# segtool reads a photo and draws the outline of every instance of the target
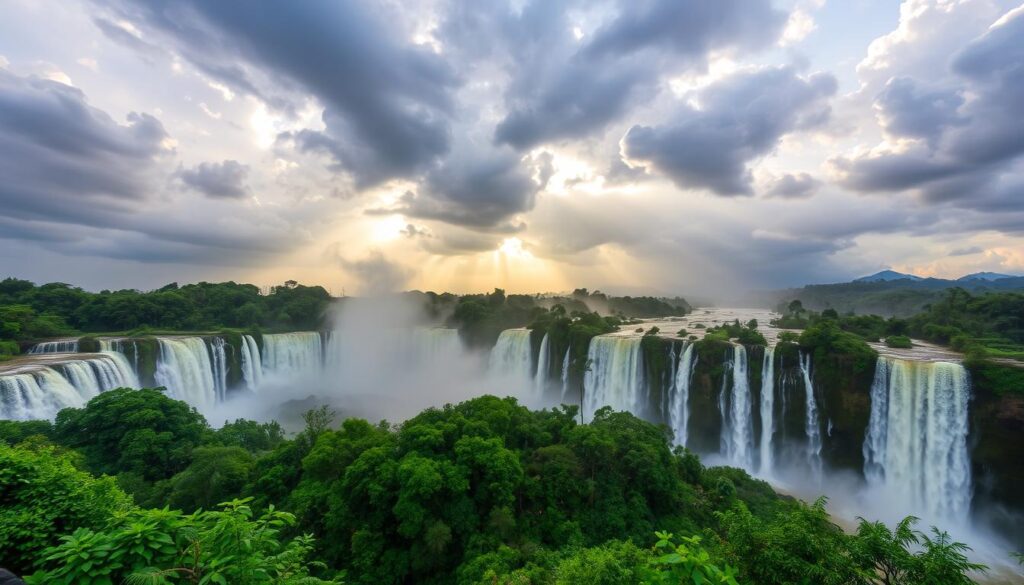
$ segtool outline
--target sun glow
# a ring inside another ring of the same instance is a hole
[[[506,238],[496,252],[511,258],[522,259],[534,257],[529,251],[524,248],[522,240],[516,237],[509,238]]]

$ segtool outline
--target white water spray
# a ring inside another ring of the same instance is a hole
[[[962,365],[945,362],[915,362],[879,356],[871,392],[872,409],[864,445],[865,465],[864,472],[870,486],[880,489],[903,505],[938,519],[964,520],[969,512],[971,496],[971,471],[967,447],[969,386],[968,373]]]
[[[597,336],[592,339],[588,351],[588,359],[589,367],[584,376],[584,389],[583,414],[586,420],[591,420],[595,411],[604,406],[611,406],[614,410],[630,412],[634,414],[642,413],[646,405],[642,402],[644,385],[641,337]]]
[[[289,375],[307,375],[319,372],[323,364],[323,346],[320,334],[316,332],[296,332],[294,333],[268,334],[263,336],[263,345],[262,366],[265,374]]]
[[[807,462],[816,480],[821,480],[822,466],[821,453],[822,447],[819,417],[811,373],[811,354],[801,352],[799,358],[799,365],[804,384],[806,400],[805,419],[805,430],[807,441]]]
[[[734,464],[748,470],[752,467],[753,441],[753,433],[746,347],[740,344],[736,344],[733,351],[732,368],[732,382],[731,393],[728,402],[721,401],[723,418],[722,443],[724,447],[723,455]]]
[[[685,347],[679,361],[669,402],[669,423],[673,433],[673,440],[675,445],[686,446],[688,438],[689,408],[689,395],[692,376],[697,360],[694,349],[694,344],[685,342]]]
[[[561,373],[561,402],[564,404],[567,398],[568,392],[570,358],[571,352],[571,347],[567,348],[562,362]]]
[[[205,341],[199,337],[183,337],[179,338],[159,338],[160,355],[157,364],[155,378],[158,385],[166,387],[170,396],[183,401],[202,410],[216,404],[217,394],[217,387],[211,362]]]
[[[489,370],[491,374],[500,378],[516,380],[526,387],[532,375],[532,364],[530,340],[531,331],[527,329],[509,329],[501,332],[495,345],[490,354],[489,363]]]
[[[79,343],[77,339],[67,339],[63,340],[59,340],[43,342],[38,343],[31,348],[28,353],[33,354],[62,353],[77,353],[79,350]]]
[[[760,444],[760,474],[769,476],[773,471],[774,463],[773,450],[774,416],[774,347],[766,347],[762,367],[760,402],[761,433]]]
[[[535,399],[539,401],[543,398],[546,385],[550,359],[549,336],[545,332],[539,349],[537,370],[536,371],[534,381],[534,393]]]
[[[262,363],[258,345],[254,338],[250,335],[243,335],[241,346],[241,363],[243,383],[250,392],[255,392],[259,387],[262,381]]]

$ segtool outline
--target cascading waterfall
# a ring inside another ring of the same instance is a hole
[[[674,445],[686,446],[688,437],[689,409],[689,394],[691,381],[697,360],[694,350],[694,344],[687,342],[678,363],[669,404],[669,421],[673,434]]]
[[[562,362],[561,373],[561,402],[564,404],[568,394],[569,378],[569,371],[571,351],[571,347],[567,348]]]
[[[82,406],[87,399],[58,372],[50,368],[43,368],[34,372],[0,376],[0,419],[15,420],[52,419],[62,408]]]
[[[123,355],[98,354],[94,357],[39,367],[26,372],[0,375],[0,419],[26,420],[31,419],[51,419],[63,408],[82,406],[91,398],[102,392],[119,387],[138,387],[138,381]]]
[[[879,356],[871,392],[872,405],[868,432],[864,442],[865,475],[870,485],[883,489],[900,503],[942,519],[963,519],[969,512],[971,496],[971,473],[966,441],[968,430],[968,407],[970,388],[968,373],[962,365],[945,362],[915,362]]]
[[[57,340],[37,343],[27,352],[30,354],[65,353],[77,353],[79,350],[79,343],[77,339],[67,339],[63,340]]]
[[[640,415],[644,410],[643,395],[644,383],[641,338],[637,337],[609,336],[597,336],[592,339],[588,351],[588,361],[591,365],[584,377],[584,390],[583,413],[586,418],[591,418],[596,410],[604,406],[611,406],[614,410],[627,411]]]
[[[243,335],[241,346],[241,360],[242,376],[244,384],[249,391],[255,392],[262,382],[262,363],[258,345],[255,339],[250,335]]]
[[[412,349],[413,359],[424,360],[446,359],[458,355],[462,350],[462,346],[457,329],[434,327],[432,328],[418,328],[414,330],[412,335],[413,345]]]
[[[99,342],[102,353],[110,355],[115,359],[123,360],[127,364],[126,352],[125,350],[126,344],[132,342],[124,339],[100,339]],[[139,365],[139,352],[136,345],[133,349],[133,361],[130,366],[132,371],[135,375],[136,384],[132,387],[138,387]]]
[[[819,417],[811,373],[811,354],[801,352],[799,358],[799,365],[804,384],[806,400],[805,421],[805,430],[807,441],[807,462],[816,479],[821,479],[822,463],[821,457],[822,445]]]
[[[531,331],[527,329],[509,329],[501,332],[489,358],[489,372],[501,378],[510,379],[525,382],[531,379],[533,373],[530,341]]]
[[[534,380],[534,395],[537,400],[543,397],[547,380],[549,364],[549,336],[545,332],[540,347],[538,357],[538,364]]]
[[[772,473],[774,464],[773,449],[774,421],[774,347],[765,347],[762,369],[762,382],[760,396],[761,435],[760,442],[760,473],[763,475]]]
[[[222,337],[214,337],[209,344],[209,349],[213,374],[215,393],[217,401],[224,401],[227,393],[227,372],[228,366],[227,362],[226,349],[227,344]]]
[[[201,337],[183,337],[181,338],[159,338],[160,355],[157,364],[155,376],[157,384],[166,387],[171,397],[182,400],[201,409],[213,405],[217,398],[217,384],[214,377],[214,372],[206,344]]]
[[[735,344],[733,352],[732,365],[732,379],[731,394],[727,402],[720,396],[720,406],[723,418],[722,436],[723,454],[730,462],[750,470],[752,464],[753,444],[752,437],[753,431],[746,347],[740,344]]]
[[[263,336],[263,353],[261,357],[264,374],[279,374],[288,375],[305,374],[319,371],[323,363],[323,346],[320,334],[316,332],[297,332],[293,333],[269,334]]]

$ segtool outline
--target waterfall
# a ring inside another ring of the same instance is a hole
[[[77,339],[66,339],[60,340],[41,342],[34,345],[28,352],[30,354],[65,353],[77,353],[79,350],[79,343]]]
[[[723,418],[722,443],[724,447],[723,454],[732,463],[749,470],[752,464],[752,439],[753,431],[746,347],[740,344],[736,344],[733,351],[731,396],[727,402],[722,395],[719,400]]]
[[[822,447],[819,417],[811,373],[811,354],[801,352],[799,358],[799,365],[804,384],[806,399],[805,422],[805,429],[807,440],[807,462],[816,479],[820,479],[822,468],[821,453]]]
[[[255,340],[251,335],[243,335],[241,346],[241,358],[242,378],[246,388],[250,391],[255,392],[261,383],[262,379],[262,364],[258,345]]]
[[[33,372],[0,376],[0,420],[18,420],[51,419],[63,408],[82,406],[87,400],[58,371],[45,367]]]
[[[774,432],[774,347],[766,347],[762,367],[760,402],[761,432],[760,445],[760,474],[765,475],[771,473],[774,465],[772,440]]]
[[[319,371],[323,363],[323,346],[319,332],[295,332],[297,333],[269,334],[263,336],[263,345],[262,366],[265,374],[271,373],[289,375],[303,374]]]
[[[627,411],[637,414],[642,413],[646,406],[643,402],[643,372],[641,337],[605,336],[597,336],[592,339],[588,351],[589,367],[584,376],[584,395],[583,414],[591,419],[595,411],[604,406],[611,406],[614,410]]]
[[[158,385],[166,387],[170,396],[201,409],[213,405],[217,400],[217,388],[209,353],[205,341],[199,337],[183,337],[181,338],[159,338],[160,355],[157,364],[155,377]]]
[[[128,365],[125,348],[126,343],[133,343],[132,341],[123,339],[100,339],[99,342],[102,353],[109,355],[118,360],[123,360],[124,365]],[[133,361],[129,367],[135,376],[135,382],[132,387],[139,387],[138,374],[139,376],[139,351],[137,345],[133,345],[132,349],[133,357]]]
[[[228,367],[225,348],[227,344],[222,337],[214,337],[209,344],[209,349],[211,361],[214,384],[215,394],[217,401],[224,401],[226,398],[227,384],[227,371]]]
[[[530,339],[531,331],[527,329],[509,329],[501,332],[497,341],[490,354],[489,363],[489,371],[500,378],[511,379],[525,384],[532,376],[532,363]]]
[[[686,446],[688,437],[689,409],[689,393],[692,376],[697,360],[694,350],[694,344],[685,341],[685,346],[676,372],[669,403],[669,421],[673,434],[675,445]]]
[[[449,359],[460,354],[462,350],[462,346],[457,329],[435,327],[431,328],[415,328],[411,337],[413,344],[411,348],[412,358],[421,361],[426,360]]]
[[[571,351],[571,347],[567,348],[562,362],[561,373],[561,401],[564,405],[568,394],[569,370]]]
[[[540,347],[538,357],[538,364],[534,381],[534,394],[536,399],[539,400],[543,398],[548,375],[549,363],[549,336],[545,332]]]
[[[968,429],[968,405],[970,390],[968,374],[962,365],[945,362],[915,362],[879,356],[871,392],[871,412],[868,432],[864,442],[865,475],[870,485],[882,488],[902,505],[927,512],[934,517],[949,519],[963,519],[969,511],[971,496],[971,473],[966,441]]]
[[[29,371],[0,375],[0,419],[26,420],[31,419],[52,419],[62,408],[82,406],[90,399],[102,392],[119,387],[137,387],[138,383],[124,356],[119,354],[97,354],[87,359],[36,367]]]

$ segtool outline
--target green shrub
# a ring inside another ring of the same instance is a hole
[[[886,338],[885,343],[889,348],[909,349],[913,347],[912,341],[909,337],[902,335],[894,335]]]
[[[57,543],[60,536],[81,528],[98,528],[104,525],[113,514],[130,509],[130,499],[116,485],[111,477],[96,478],[76,468],[77,458],[73,453],[63,452],[52,446],[12,447],[0,441],[0,565],[18,573],[27,573],[39,558],[42,550]]]
[[[300,536],[290,540],[281,539],[281,531],[295,524],[294,515],[271,509],[257,518],[243,499],[219,505],[219,511],[202,511],[189,515],[167,510],[139,510],[117,519],[110,527],[100,530],[81,528],[62,538],[60,544],[45,551],[41,570],[27,579],[29,585],[72,584],[149,583],[157,584],[188,583],[246,585],[331,585],[341,581],[324,581],[310,576],[310,569],[323,569],[323,564],[308,559],[315,543],[311,536]]]

